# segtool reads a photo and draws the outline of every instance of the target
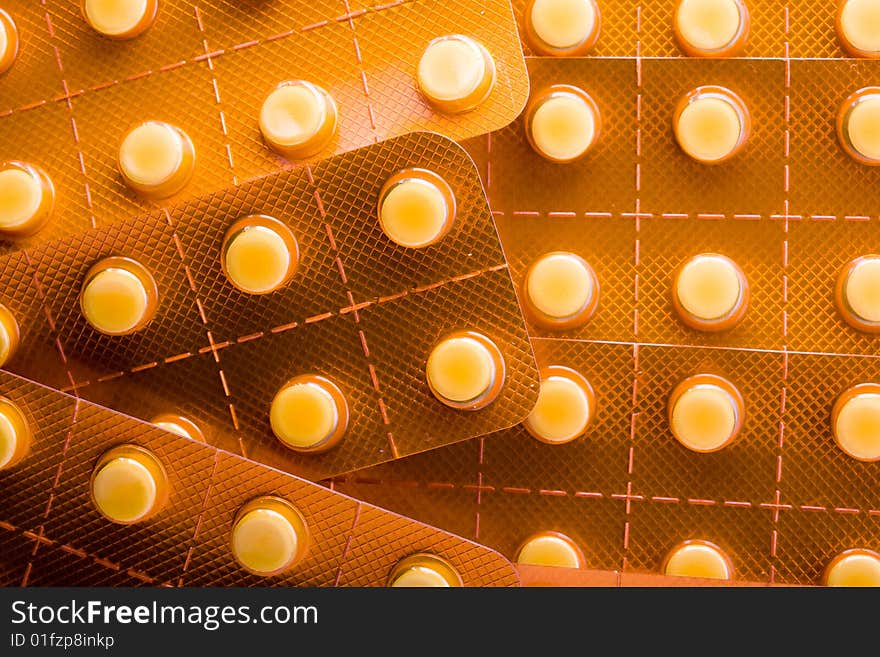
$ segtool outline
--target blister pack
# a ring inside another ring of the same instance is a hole
[[[436,134],[416,133],[330,158],[312,166],[274,174],[178,206],[9,255],[0,260],[4,329],[8,370],[148,421],[171,414],[178,427],[196,425],[208,442],[314,480],[513,426],[526,416],[537,398],[538,374],[504,256],[473,164],[460,146]]]
[[[869,126],[876,126],[875,45],[858,40],[858,19],[868,3],[707,2],[668,3],[668,18],[658,18],[658,8],[635,5],[622,21],[613,6],[589,57],[529,57],[532,96],[521,119],[505,129],[466,143],[482,174],[542,373],[542,394],[529,420],[516,429],[337,480],[338,488],[470,536],[514,558],[631,573],[709,574],[727,580],[799,584],[880,582],[880,498],[875,494],[880,454],[880,361],[877,356],[877,168]],[[751,35],[739,57],[683,51],[672,14],[700,4],[749,9]]]
[[[3,4],[0,25],[0,163],[5,194],[0,199],[0,250],[9,251],[118,221],[160,206],[167,207],[300,162],[325,157],[413,131],[436,131],[457,139],[484,133],[512,121],[526,100],[528,82],[510,6],[506,0],[437,2],[402,0],[375,3],[340,0],[262,2],[157,0],[130,5],[95,2],[31,2],[12,0]]]
[[[465,540],[208,445],[44,387],[8,373],[0,372],[0,481],[6,494],[0,529],[0,581],[5,586],[395,586],[418,585],[426,577],[447,586],[517,586],[519,578],[511,564],[497,553]]]

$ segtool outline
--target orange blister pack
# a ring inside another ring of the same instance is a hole
[[[0,373],[3,462],[0,479],[7,494],[0,526],[0,579],[3,585],[40,586],[370,586],[405,585],[411,562],[441,564],[450,586],[516,586],[519,578],[509,562],[496,553],[470,542],[197,441],[186,438],[4,372]]]
[[[841,583],[844,572],[858,573],[849,581],[873,582],[880,571],[880,502],[873,483],[878,472],[879,374],[875,326],[877,169],[859,122],[873,116],[872,62],[844,58],[833,23],[843,10],[809,4],[746,3],[753,16],[772,15],[778,49],[752,52],[759,59],[697,59],[662,52],[650,59],[646,42],[652,30],[663,29],[674,39],[671,23],[647,24],[647,12],[636,7],[629,17],[634,46],[626,58],[529,58],[533,94],[524,115],[511,126],[466,144],[481,171],[548,394],[522,427],[336,480],[333,486],[489,544],[514,560],[536,535],[560,532],[557,554],[582,567],[639,574],[671,572],[694,559],[716,576],[741,581],[795,584]],[[684,109],[695,106],[711,112],[723,106],[722,150],[703,151]],[[554,109],[583,149],[569,159],[541,129],[539,109],[560,98]],[[824,24],[832,59],[811,59],[806,45]]]
[[[412,0],[373,4],[343,0],[255,2],[167,0],[142,3],[143,17],[125,15],[124,8],[94,2],[34,3],[14,0],[3,5],[0,75],[0,160],[5,168],[37,167],[40,174],[19,180],[19,204],[0,217],[1,250],[8,251],[54,239],[226,188],[232,184],[289,167],[292,162],[325,157],[417,130],[437,131],[459,140],[498,128],[514,119],[528,95],[528,81],[508,1],[435,3]],[[28,201],[41,196],[52,211],[37,213]],[[452,68],[444,78],[444,61]]]
[[[525,54],[529,57],[625,57],[668,58],[703,57],[721,58],[740,57],[762,59],[772,58],[835,59],[878,56],[880,43],[872,32],[878,9],[868,0],[789,0],[785,2],[770,2],[766,0],[671,0],[667,2],[641,2],[637,0],[513,0],[512,4]]]
[[[537,397],[537,371],[505,259],[473,164],[460,147],[438,134],[416,133],[337,156],[309,167],[273,174],[182,205],[6,256],[2,301],[12,322],[2,323],[4,336],[21,335],[5,366],[11,371],[146,420],[169,414],[195,424],[209,442],[277,468],[318,479],[509,427],[525,418]],[[400,219],[402,207],[425,219],[414,228]],[[433,238],[422,244],[426,225]]]

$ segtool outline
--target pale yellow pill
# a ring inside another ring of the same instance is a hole
[[[592,302],[596,287],[593,273],[582,259],[573,254],[560,252],[547,255],[538,260],[529,270],[526,280],[526,288],[529,302],[540,312],[552,318],[565,319],[579,314]]]
[[[450,587],[450,583],[438,571],[426,566],[414,566],[403,571],[395,578],[391,584],[392,587]]]
[[[844,587],[880,587],[880,554],[870,550],[853,549],[845,552],[834,559],[825,572],[824,580],[825,586]]]
[[[584,155],[594,143],[597,130],[597,117],[595,108],[582,97],[572,93],[558,92],[552,94],[537,106],[531,117],[530,126],[532,140],[538,152],[549,159],[561,162],[572,161]]]
[[[844,290],[845,302],[854,313],[861,319],[868,322],[880,322],[880,257],[868,257],[857,260],[850,270],[844,284]]]
[[[336,402],[332,394],[323,386],[315,382],[303,381],[282,388],[272,401],[270,412],[270,421],[273,432],[282,442],[294,448],[306,449],[316,447],[333,435],[339,425],[340,417]]]
[[[681,0],[675,15],[676,28],[680,37],[694,48],[706,51],[713,51],[722,49],[729,45],[738,35],[743,18],[740,12],[740,7],[736,0]]]
[[[539,395],[536,405],[524,422],[525,426],[530,433],[538,439],[551,444],[562,444],[578,438],[585,432],[593,413],[593,400],[587,383],[576,373],[566,368],[551,368],[551,373],[542,377]]]
[[[115,37],[133,36],[145,22],[149,22],[156,10],[155,1],[145,0],[84,0],[83,9],[87,22],[98,32],[106,36]]]
[[[0,8],[0,74],[5,73],[14,63],[17,57],[19,48],[19,39],[17,26],[11,16],[4,10]]]
[[[712,255],[701,255],[686,263],[680,272],[676,282],[676,292],[679,301],[686,311],[698,319],[708,321],[723,318],[735,310],[741,300],[742,288],[740,276],[732,262],[724,257]]]
[[[729,559],[718,547],[710,543],[702,541],[688,541],[674,548],[665,561],[664,574],[671,576],[680,576],[729,580],[732,576],[732,570]]]
[[[417,553],[403,559],[394,566],[390,573],[387,585],[391,587],[422,587],[437,588],[458,587],[462,586],[462,581],[460,576],[453,566],[444,559],[428,553]]]
[[[160,421],[152,423],[156,426],[166,431],[182,437],[193,439],[193,437],[185,426],[179,423],[168,421]]]
[[[674,402],[671,411],[671,428],[676,438],[689,449],[700,452],[714,451],[722,447],[732,439],[737,428],[738,413],[737,404],[730,394],[719,386],[711,384],[698,384],[683,391]]]
[[[7,398],[0,398],[0,470],[11,467],[17,463],[28,449],[31,438],[31,433],[27,421],[18,406]]]
[[[880,3],[876,0],[847,0],[841,7],[838,19],[838,31],[842,40],[851,50],[862,51],[858,54],[871,54],[880,53]]]
[[[148,468],[137,459],[120,456],[109,461],[102,466],[92,480],[92,493],[93,499],[99,510],[107,517],[115,522],[130,523],[144,519],[154,508],[158,498],[158,489],[157,482]]]
[[[110,267],[99,272],[86,283],[81,296],[81,307],[86,320],[95,328],[101,332],[113,335],[128,333],[137,328],[146,318],[150,303],[148,291],[139,277],[127,269],[116,267]]]
[[[11,354],[13,343],[13,339],[5,325],[0,324],[0,366],[2,366],[9,358]]]
[[[187,438],[201,442],[205,441],[204,435],[199,427],[191,420],[178,414],[166,413],[154,417],[151,421],[154,425],[168,432]]]
[[[438,344],[430,354],[427,364],[427,379],[432,390],[441,398],[455,402],[462,403],[477,399],[489,390],[495,379],[496,371],[492,353],[486,345],[474,338],[464,336],[447,339]]]
[[[295,561],[300,549],[300,538],[297,533],[297,528],[281,513],[271,508],[254,508],[241,516],[235,524],[232,534],[232,548],[234,556],[248,570],[261,575],[269,575],[285,570]]]
[[[580,551],[571,539],[561,534],[553,532],[548,532],[536,535],[527,540],[519,549],[516,559],[516,563],[540,566],[579,568],[583,567],[583,557]]]
[[[291,148],[302,147],[318,137],[329,121],[335,121],[334,112],[329,96],[315,85],[301,81],[297,81],[277,86],[265,100],[261,108],[259,122],[261,130],[267,142],[281,148]]]
[[[11,462],[19,447],[22,436],[20,436],[18,428],[13,418],[10,418],[9,413],[5,408],[0,408],[0,469],[7,467]]]
[[[417,178],[410,178],[393,185],[384,196],[379,212],[381,226],[388,237],[396,243],[409,248],[420,248],[436,242],[445,232],[450,218],[450,211],[445,194],[434,184],[428,180]]]
[[[19,230],[34,221],[38,214],[43,203],[43,185],[39,177],[28,171],[18,168],[7,168],[0,171],[0,230],[11,231]]]
[[[123,176],[140,185],[151,187],[158,187],[170,180],[179,170],[183,162],[185,146],[179,133],[170,125],[160,122],[150,121],[139,125],[127,134],[120,147],[119,162]]]
[[[555,49],[565,50],[574,48],[591,37],[596,29],[598,18],[596,6],[591,0],[535,0],[530,9],[529,19],[536,36],[543,42]]]
[[[848,397],[837,411],[833,428],[836,441],[842,450],[851,456],[860,460],[873,461],[880,459],[880,392],[862,392]]]
[[[880,161],[880,93],[863,94],[849,112],[845,120],[845,127],[846,135],[855,150],[864,158],[874,161]]]
[[[0,304],[0,368],[12,357],[16,350],[19,342],[20,336],[18,326],[14,316],[4,305]]]
[[[426,99],[442,110],[455,112],[471,109],[482,102],[489,94],[494,83],[495,70],[493,61],[483,47],[471,38],[463,35],[450,35],[435,39],[428,44],[420,59],[417,69],[417,84]]]
[[[252,226],[240,232],[230,240],[226,248],[225,257],[226,272],[232,283],[244,291],[255,294],[263,294],[275,290],[285,282],[289,274],[292,261],[292,255],[284,238],[272,229],[264,226]]]
[[[675,132],[679,144],[686,153],[695,159],[707,163],[719,162],[733,155],[741,142],[744,128],[742,117],[732,103],[722,97],[710,95],[703,95],[695,97],[684,106],[677,119]]]

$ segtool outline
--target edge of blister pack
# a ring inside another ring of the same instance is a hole
[[[0,525],[0,580],[4,585],[39,586],[83,585],[90,586],[260,586],[269,585],[342,586],[384,586],[395,564],[414,553],[430,553],[450,564],[465,586],[518,586],[518,577],[511,563],[493,550],[271,468],[56,391],[8,373],[0,371],[0,390],[21,410],[32,433],[28,451],[14,467],[0,469],[0,479],[6,500]],[[229,543],[237,511],[248,503],[269,494],[293,504],[308,532],[299,536],[307,543],[298,562],[280,574],[265,578],[250,573],[236,562]],[[128,524],[111,523],[95,509],[90,491],[92,474],[110,448],[132,444],[155,457],[167,474],[168,499],[148,518]]]
[[[22,328],[18,349],[5,366],[11,371],[145,420],[171,412],[197,423],[208,441],[257,460],[316,480],[516,425],[529,413],[537,395],[537,368],[505,257],[472,158],[455,142],[435,133],[413,133],[330,158],[311,166],[278,172],[184,204],[0,258],[6,276],[2,300]],[[456,194],[454,226],[436,243],[418,249],[399,246],[382,231],[376,208],[382,186],[396,171],[425,166],[444,178]],[[269,420],[270,403],[282,386],[301,375],[322,377],[340,390],[348,406],[336,414],[347,419],[347,432],[333,448],[314,454],[290,449],[274,436]],[[228,230],[243,216],[274,215],[295,234],[297,266],[280,287],[267,294],[248,294],[228,280],[222,254]],[[150,322],[138,321],[120,335],[101,334],[79,311],[83,278],[96,263],[120,256],[131,258],[151,274],[158,289],[158,305]],[[495,387],[478,410],[453,409],[432,395],[425,375],[428,355],[439,340],[465,330],[486,336],[503,357]]]

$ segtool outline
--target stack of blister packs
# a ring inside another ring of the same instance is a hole
[[[419,586],[880,585],[880,68],[880,1],[764,0],[536,0],[370,1],[94,0],[67,3],[0,0],[0,491],[0,583],[9,586]]]

